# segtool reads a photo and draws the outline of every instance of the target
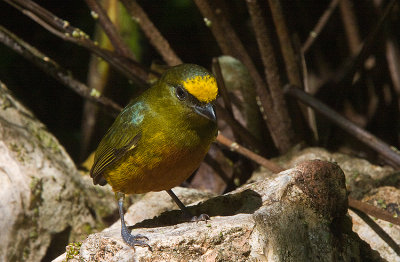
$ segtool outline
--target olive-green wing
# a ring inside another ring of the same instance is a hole
[[[103,176],[104,170],[123,157],[125,153],[135,148],[141,137],[141,132],[137,120],[135,123],[135,118],[142,117],[142,110],[135,110],[135,107],[127,108],[117,118],[111,127],[101,141],[95,153],[94,163],[90,171],[90,174],[93,179],[94,184],[104,185],[107,183]]]

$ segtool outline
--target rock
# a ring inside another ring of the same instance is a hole
[[[349,210],[353,223],[353,230],[365,241],[370,244],[371,248],[378,251],[382,257],[388,261],[400,262],[400,254],[398,254],[380,237],[359,217],[353,212]],[[400,190],[394,187],[385,186],[374,189],[362,199],[364,201],[368,203],[385,209],[393,214],[393,215],[400,216]],[[376,218],[375,221],[397,244],[400,248],[400,225],[394,225],[388,222]]]
[[[317,159],[335,162],[344,172],[346,179],[346,186],[352,197],[369,203],[379,207],[385,209],[395,215],[400,216],[400,175],[391,167],[374,165],[363,159],[358,158],[339,153],[331,153],[324,149],[320,148],[308,148],[301,150],[296,148],[291,152],[274,160],[280,165],[286,168],[290,168],[301,162],[313,159]],[[380,256],[388,261],[400,261],[400,255],[395,253],[395,251],[391,248],[360,218],[354,212],[349,211],[352,221],[354,231],[375,250],[379,252]],[[378,219],[376,222],[389,234],[398,245],[400,245],[400,227]],[[273,174],[262,167],[258,172],[255,172],[249,182],[260,181]]]
[[[119,222],[100,233],[92,234],[83,242],[79,254],[73,257],[86,261],[381,261],[379,255],[371,250],[358,236],[351,231],[351,222],[347,215],[347,199],[344,174],[337,165],[324,161],[315,160],[302,163],[291,169],[277,174],[270,178],[246,185],[228,194],[212,198],[188,208],[193,214],[208,213],[212,219],[206,223],[183,222],[179,210],[167,211],[152,219],[148,218],[134,226],[132,234],[142,234],[148,237],[152,250],[140,247],[131,248],[121,240]],[[129,212],[136,212],[132,209],[146,208],[146,197],[163,203],[168,196],[159,192],[145,197],[131,208]],[[66,259],[64,254],[54,261]],[[151,216],[155,214],[152,210],[146,216]],[[142,216],[131,220],[138,220],[146,217]],[[134,214],[126,216],[133,218]],[[178,189],[177,196],[181,194]]]
[[[100,205],[95,204],[108,199],[113,199],[113,195],[109,189],[95,189],[88,178],[84,178],[78,171],[63,147],[29,111],[17,101],[2,83],[0,83],[0,211],[1,215],[0,222],[1,241],[0,246],[0,261],[33,261],[50,260],[65,250],[65,246],[68,242],[86,237],[93,229],[102,227],[102,217],[101,213],[105,216],[116,212],[116,203],[107,206],[100,212]],[[88,198],[89,191],[93,195],[102,196],[92,200]]]
[[[315,147],[313,148],[307,148],[300,150],[298,148],[294,148],[291,152],[281,157],[274,159],[275,162],[286,169],[291,168],[300,163],[309,160],[317,159],[337,163],[346,175],[346,185],[348,190],[353,198],[360,199],[372,189],[384,184],[387,185],[390,179],[395,180],[394,176],[395,172],[393,168],[388,166],[380,166],[374,165],[363,159],[362,159],[339,153],[331,153],[324,149]],[[264,179],[266,177],[271,175],[272,173],[264,168],[260,168],[259,172],[255,172],[248,182],[252,182]]]

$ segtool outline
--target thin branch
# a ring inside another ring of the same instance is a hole
[[[297,86],[302,86],[301,76],[299,64],[298,60],[295,53],[286,23],[283,13],[281,5],[280,0],[268,0],[271,11],[272,17],[274,22],[282,52],[283,58],[285,62],[285,65],[288,77],[290,83]]]
[[[220,64],[218,58],[213,58],[212,63],[212,68],[217,80],[218,87],[219,93],[222,97],[224,104],[225,108],[230,115],[234,118],[231,100],[230,100],[228,91],[226,88],[224,80],[222,74]]]
[[[357,54],[358,51],[361,45],[360,35],[356,19],[353,8],[352,7],[353,2],[352,2],[348,0],[340,0],[339,4],[341,16],[346,34],[351,54],[353,55]]]
[[[137,2],[133,0],[121,0],[127,10],[132,17],[140,26],[147,37],[166,63],[171,66],[177,65],[182,63],[182,61],[176,54],[171,47],[169,43],[162,35],[149,18],[145,12]]]
[[[396,254],[400,255],[400,246],[394,241],[392,237],[388,234],[372,219],[368,215],[373,216],[377,218],[380,218],[380,216],[384,216],[386,218],[381,218],[383,220],[388,221],[394,224],[400,225],[400,218],[395,218],[389,214],[385,214],[384,210],[378,208],[372,205],[367,204],[363,202],[353,199],[349,197],[348,202],[349,200],[349,205],[350,209],[354,212],[383,240],[394,250]]]
[[[218,58],[213,58],[212,63],[212,70],[215,75],[217,81],[218,87],[218,92],[221,96],[223,100],[224,104],[224,108],[229,115],[229,119],[235,120],[235,117],[233,111],[231,100],[230,100],[228,91],[226,88],[224,80],[222,74],[220,65],[219,60]],[[241,138],[240,140],[240,136],[237,132],[237,128],[232,128],[231,126],[234,136],[235,140],[239,141],[239,142],[243,140]],[[236,122],[232,124],[235,125],[239,122]]]
[[[306,111],[307,119],[310,129],[312,130],[315,141],[319,141],[319,136],[318,131],[316,118],[314,110],[313,111],[311,107],[306,107]],[[305,92],[310,93],[311,89],[310,88],[309,82],[310,78],[308,75],[308,69],[306,63],[305,57],[303,52],[300,52],[301,62],[302,67],[303,79],[304,84],[303,84]]]
[[[233,132],[239,136],[244,143],[245,143],[258,152],[262,153],[260,154],[265,154],[265,149],[260,141],[256,138],[244,127],[225,110],[221,105],[217,104],[216,105],[216,110],[217,116],[221,118],[232,128]]]
[[[99,4],[97,0],[85,0],[90,9],[98,15],[98,20],[101,26],[111,42],[115,49],[115,51],[123,56],[128,57],[135,61],[137,60],[135,56],[130,49],[125,43],[119,33],[117,29],[112,22],[103,7]]]
[[[376,37],[381,30],[382,30],[383,26],[388,18],[390,13],[394,6],[397,1],[395,0],[391,0],[387,5],[377,23],[375,26],[365,39],[361,49],[358,53],[354,58],[350,59],[342,66],[341,66],[337,72],[333,74],[333,77],[327,79],[323,85],[318,88],[319,89],[323,88],[333,83],[338,84],[342,84],[347,81],[351,79],[360,67],[360,66],[371,52],[372,46],[376,41]]]
[[[218,44],[225,55],[230,55],[240,60],[245,65],[254,81],[256,88],[257,96],[257,102],[260,108],[260,111],[267,125],[274,143],[276,147],[283,151],[285,147],[285,141],[286,137],[280,131],[281,122],[286,120],[281,119],[279,114],[274,110],[274,104],[266,85],[253,62],[236,33],[221,10],[217,8],[214,11],[207,0],[194,0],[195,3],[204,17],[206,23],[211,30]]]
[[[289,150],[294,144],[294,135],[289,114],[287,110],[287,107],[283,92],[283,87],[278,67],[277,60],[275,56],[275,51],[269,36],[271,35],[265,24],[264,17],[262,16],[261,9],[257,1],[258,0],[247,0],[247,5],[251,18],[258,45],[265,71],[266,78],[271,96],[273,100],[274,111],[280,120],[280,122],[276,129],[280,136],[278,148],[281,153]]]
[[[393,8],[398,1],[397,0],[393,0],[388,3],[381,16],[378,22],[373,29],[368,35],[366,39],[365,39],[362,47],[354,62],[352,67],[348,75],[353,76],[357,70],[371,52],[372,47],[376,40],[377,36],[381,31],[386,21],[391,16],[389,16]]]
[[[37,66],[45,72],[71,89],[84,98],[102,105],[107,109],[115,113],[120,111],[122,108],[111,100],[101,95],[94,89],[90,89],[89,87],[75,79],[70,72],[64,69],[53,60],[16,36],[0,25],[0,41],[13,50]]]
[[[335,111],[312,96],[297,88],[288,86],[286,89],[286,93],[291,96],[295,97],[302,102],[316,110],[317,113],[319,113],[327,118],[335,124],[353,136],[385,157],[385,160],[395,167],[400,168],[400,155],[398,150],[376,137],[370,133],[359,127],[345,118]]]
[[[400,99],[400,53],[398,42],[396,41],[393,33],[390,27],[388,25],[385,29],[385,53],[388,66],[394,89],[397,94],[398,99]],[[381,11],[382,12],[381,8],[384,2],[380,1],[374,1],[374,5],[380,15]],[[399,107],[400,105],[400,100],[399,101]]]
[[[195,3],[202,14],[204,18],[205,23],[211,31],[216,40],[218,45],[220,48],[223,54],[231,56],[235,56],[235,53],[233,47],[234,44],[230,43],[222,26],[218,23],[218,19],[212,8],[209,4],[207,0],[206,1],[202,0],[194,0]]]
[[[398,97],[400,97],[400,54],[399,47],[396,42],[392,39],[388,38],[385,43],[386,47],[386,57],[390,74],[395,92],[397,93]]]
[[[16,8],[49,31],[62,39],[76,44],[86,48],[91,52],[102,58],[108,62],[129,79],[134,81],[142,87],[147,85],[147,80],[150,70],[143,69],[143,66],[138,63],[115,52],[111,52],[107,50],[98,47],[97,44],[90,40],[88,35],[81,30],[72,26],[66,21],[59,18],[50,12],[30,0],[3,0]]]
[[[400,226],[400,219],[399,217],[395,217],[390,213],[385,210],[382,209],[375,206],[349,197],[349,206],[350,206],[355,209],[359,210],[374,217],[381,219]]]
[[[393,35],[394,35],[390,27],[386,27],[385,34],[386,37],[385,42],[385,53],[389,71],[390,75],[393,85],[394,90],[397,95],[399,108],[400,106],[400,55],[399,46]],[[381,13],[381,6],[383,3],[378,4],[378,1],[374,1],[375,6],[379,13]]]
[[[331,0],[331,1],[328,7],[324,12],[320,18],[315,26],[309,34],[309,36],[303,45],[301,49],[302,53],[306,53],[311,46],[319,35],[329,20],[333,12],[336,8],[340,0]]]
[[[271,135],[274,139],[274,142],[279,143],[279,139],[274,131],[275,123],[279,121],[276,117],[274,113],[272,98],[268,92],[266,85],[240,40],[222,13],[220,9],[213,11],[207,0],[193,0],[202,14],[207,25],[210,29],[223,53],[223,54],[232,56],[240,60],[245,65],[254,81],[256,86],[256,90],[259,97],[260,106],[260,110],[270,130]]]
[[[221,134],[218,134],[216,141],[221,144],[227,147],[231,150],[240,154],[244,156],[262,166],[263,166],[268,169],[275,173],[278,173],[284,170],[283,168],[271,161],[255,153],[248,149],[229,139]]]
[[[277,62],[275,55],[275,51],[272,45],[270,38],[271,34],[265,24],[264,18],[261,12],[261,8],[256,0],[247,0],[246,2],[250,15],[256,38],[259,49],[263,63],[265,71],[266,79],[269,87],[270,93],[274,103],[274,107],[279,110],[286,107],[283,97],[281,78],[279,72]]]

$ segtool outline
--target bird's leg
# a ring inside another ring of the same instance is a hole
[[[173,192],[171,189],[170,190],[166,190],[166,191],[183,212],[185,216],[193,222],[204,221],[206,221],[210,219],[210,217],[206,214],[202,214],[197,217],[198,216],[192,216],[191,214],[186,207]]]
[[[116,196],[118,199],[118,203],[119,211],[121,222],[121,235],[123,239],[126,243],[132,247],[136,246],[147,247],[151,250],[151,247],[145,242],[142,239],[147,240],[149,239],[145,236],[139,234],[137,235],[132,235],[128,229],[125,223],[124,217],[123,204],[125,196],[123,193],[118,192],[117,194],[116,192]]]

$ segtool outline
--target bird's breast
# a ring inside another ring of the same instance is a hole
[[[171,132],[163,132],[159,130],[150,134],[144,133],[136,148],[123,157],[120,162],[109,174],[107,179],[115,191],[123,192],[127,194],[166,190],[179,185],[196,170],[204,158],[209,148],[211,141],[207,138],[200,135],[195,131],[187,130],[171,135]]]

